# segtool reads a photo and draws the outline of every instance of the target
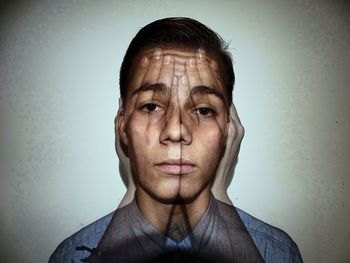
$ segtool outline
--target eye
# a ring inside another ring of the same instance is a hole
[[[215,114],[215,112],[211,109],[207,107],[199,107],[201,108],[197,108],[196,111],[197,114],[203,116],[211,116]]]
[[[147,112],[151,112],[159,110],[160,107],[156,104],[154,103],[147,103],[141,106],[141,110]]]

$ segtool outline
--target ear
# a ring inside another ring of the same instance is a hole
[[[128,140],[126,132],[126,127],[125,112],[124,110],[120,110],[117,115],[115,119],[115,130],[117,130],[119,137],[121,141],[124,145],[128,145]]]

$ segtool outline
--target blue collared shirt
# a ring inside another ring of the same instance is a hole
[[[232,213],[237,212],[244,225],[265,262],[303,262],[297,246],[293,240],[285,232],[249,215],[249,214],[237,208],[232,207]],[[83,245],[90,248],[96,248],[112,219],[114,213],[111,213],[85,227],[62,242],[51,256],[49,260],[50,263],[61,262],[79,262],[90,255],[89,251],[79,250],[75,248]],[[185,238],[185,239],[178,243],[168,238],[166,238],[163,249],[170,251],[177,249],[185,250],[192,247],[190,236]]]

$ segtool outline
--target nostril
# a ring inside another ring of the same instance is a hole
[[[167,121],[164,126],[160,134],[160,142],[164,144],[167,144],[171,142],[179,143],[180,142],[184,144],[190,144],[192,140],[192,135],[190,131],[184,123],[183,124],[180,118],[171,118],[173,119]]]

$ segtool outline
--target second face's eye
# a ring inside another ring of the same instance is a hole
[[[141,108],[141,110],[148,112],[152,112],[158,110],[159,108],[160,107],[156,104],[152,103],[148,103],[144,104]]]
[[[212,109],[205,107],[201,107],[196,109],[196,113],[199,115],[206,116],[211,116],[215,113],[214,112]]]

